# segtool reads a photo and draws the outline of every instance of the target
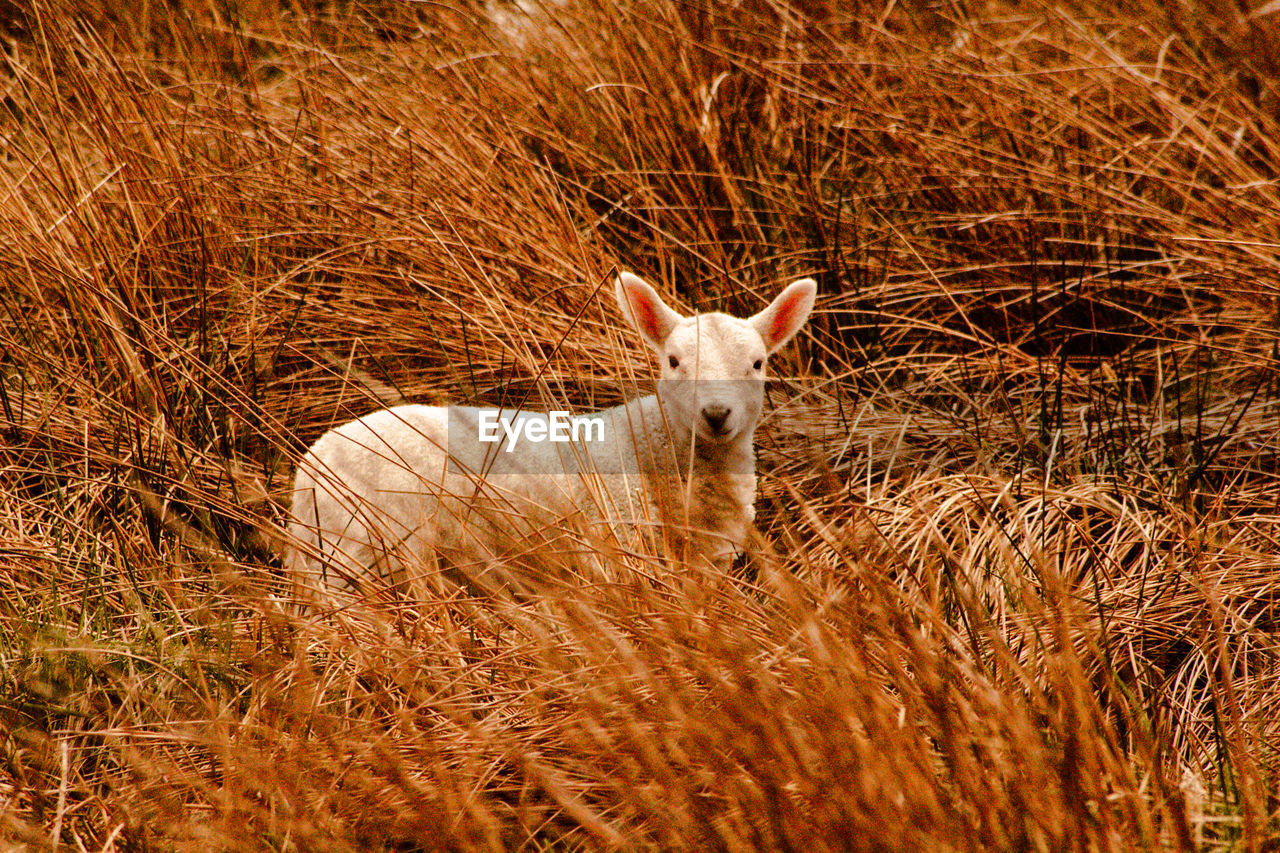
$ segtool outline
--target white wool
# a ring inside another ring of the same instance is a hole
[[[746,320],[715,312],[682,318],[639,278],[624,272],[615,283],[620,310],[660,358],[659,392],[601,412],[577,415],[579,441],[532,440],[573,426],[544,413],[407,405],[375,412],[324,433],[300,461],[294,485],[289,566],[309,597],[356,590],[376,577],[402,582],[404,570],[443,547],[492,548],[569,517],[608,524],[612,530],[663,523],[686,529],[694,551],[724,566],[741,549],[755,514],[754,431],[762,411],[766,358],[799,331],[812,309],[817,287],[811,278],[793,282],[763,311]]]

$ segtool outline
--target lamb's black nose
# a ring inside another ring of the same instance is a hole
[[[722,432],[731,411],[728,407],[720,405],[708,405],[701,410],[704,418],[714,433],[718,433]]]

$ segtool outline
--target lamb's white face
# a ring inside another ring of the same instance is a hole
[[[768,352],[762,336],[747,322],[719,312],[682,319],[669,335],[658,352],[660,361],[659,391],[668,410],[676,412],[679,423],[692,423],[702,441],[727,442],[754,429],[761,413]]]
[[[679,424],[689,424],[703,442],[726,443],[753,432],[763,407],[763,392],[767,358],[793,336],[808,318],[817,289],[812,279],[795,281],[763,311],[745,320],[717,312],[685,318],[670,309],[645,282],[633,275],[623,272],[616,283],[620,307],[660,359],[659,393],[670,416]]]

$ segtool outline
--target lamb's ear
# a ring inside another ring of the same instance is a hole
[[[773,353],[794,336],[807,320],[814,305],[817,288],[816,282],[809,277],[793,282],[778,295],[768,307],[748,320],[761,336],[769,353]]]
[[[620,310],[652,348],[659,350],[682,317],[664,303],[652,287],[637,276],[623,271],[616,280],[616,294]]]

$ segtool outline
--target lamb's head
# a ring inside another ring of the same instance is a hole
[[[671,418],[695,431],[700,442],[728,443],[745,436],[749,441],[762,411],[767,359],[799,330],[810,314],[816,296],[816,282],[808,278],[795,281],[782,291],[766,309],[744,320],[718,312],[685,317],[670,309],[650,286],[634,274],[623,272],[616,281],[616,294],[622,311],[660,360],[659,394]]]

